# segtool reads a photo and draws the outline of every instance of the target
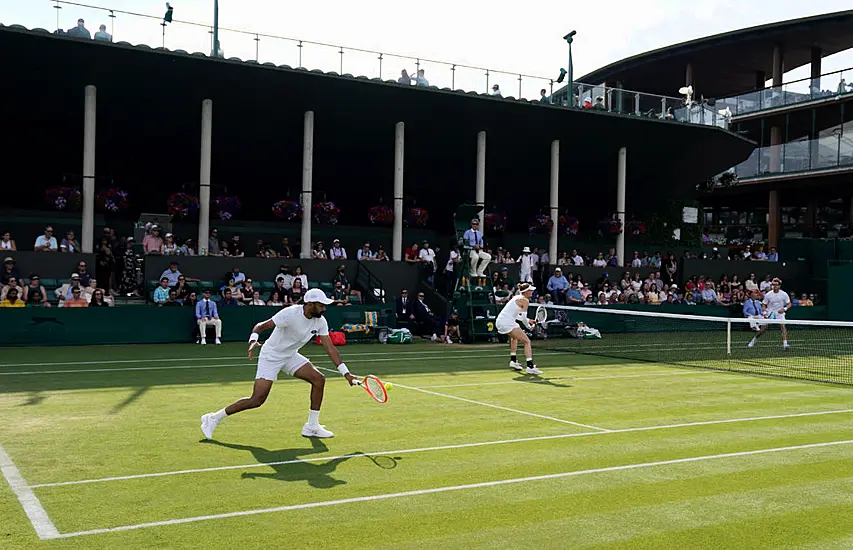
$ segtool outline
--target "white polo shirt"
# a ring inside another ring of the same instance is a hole
[[[266,341],[261,349],[260,358],[267,360],[283,360],[294,355],[306,344],[317,336],[327,336],[329,332],[327,320],[323,317],[309,319],[305,317],[302,305],[293,305],[281,310],[272,317],[275,327],[270,338]]]

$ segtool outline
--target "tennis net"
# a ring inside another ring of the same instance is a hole
[[[728,318],[659,312],[634,311],[601,307],[554,306],[540,306],[547,311],[547,320],[533,334],[542,340],[534,343],[535,347],[604,357],[632,362],[646,361],[693,367],[786,377],[838,384],[853,385],[853,322]],[[787,348],[783,344],[782,329],[787,332]],[[531,307],[531,318],[536,311]]]

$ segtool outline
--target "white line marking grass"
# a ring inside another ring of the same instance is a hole
[[[810,412],[789,414],[704,421],[666,425],[617,429],[606,431],[583,432],[480,442],[447,445],[365,453],[365,456],[377,456],[407,454],[520,443],[612,434],[662,430],[688,427],[782,419],[853,413],[853,409]],[[41,488],[128,480],[230,470],[269,467],[280,465],[328,461],[346,458],[363,456],[359,454],[348,454],[337,456],[329,456],[271,462],[223,466],[129,475],[30,485],[31,488]]]
[[[601,473],[622,471],[723,459],[846,445],[853,443],[852,439],[845,440],[727,453],[623,465],[550,474],[434,488],[309,503],[184,518],[60,534],[58,538],[67,538],[184,524],[212,520],[250,516],[254,515],[366,502],[418,496],[430,494],[477,489],[514,484],[581,476]]]
[[[22,506],[38,537],[43,540],[55,538],[60,534],[48,516],[45,510],[31,488],[26,482],[17,467],[1,445],[0,447],[0,470]]]
[[[562,377],[547,379],[532,379],[524,382],[528,383],[548,384],[554,381],[578,381],[606,379],[637,378],[656,377],[679,376],[691,376],[715,374],[732,374],[724,371],[703,370],[694,372],[670,372],[639,374],[594,376],[588,377]],[[474,383],[431,385],[418,386],[421,389],[434,389],[464,387],[473,387],[499,385],[516,384],[520,382],[517,380],[509,380],[509,381]]]

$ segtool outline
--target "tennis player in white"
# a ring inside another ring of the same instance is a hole
[[[495,323],[498,333],[509,337],[510,345],[510,367],[520,373],[523,369],[526,374],[539,375],[543,373],[533,364],[532,353],[532,346],[528,336],[518,323],[531,328],[535,323],[532,319],[528,319],[527,314],[530,299],[535,287],[527,283],[522,282],[518,286],[517,294],[509,300],[498,315]],[[519,342],[523,342],[526,359],[526,370],[517,360],[517,347]]]
[[[771,286],[771,290],[766,293],[762,302],[764,309],[764,313],[766,318],[785,320],[785,314],[792,305],[789,295],[785,291],[781,290],[781,280],[778,278],[773,278]],[[754,346],[759,338],[767,331],[768,325],[763,323],[758,332],[748,344],[749,349]],[[779,326],[781,330],[783,341],[783,349],[789,349],[789,344],[787,338],[787,330],[785,324],[781,323]]]
[[[308,420],[302,430],[302,435],[307,437],[330,438],[335,434],[319,424],[319,415],[324,393],[325,378],[305,357],[298,353],[301,347],[318,336],[324,348],[340,373],[353,385],[356,380],[342,361],[339,352],[331,341],[327,322],[323,315],[327,306],[333,302],[321,289],[311,289],[303,296],[304,303],[283,308],[270,319],[256,325],[250,335],[248,357],[253,360],[253,351],[260,346],[259,337],[264,331],[273,330],[272,334],[262,347],[258,359],[257,372],[251,397],[243,398],[216,412],[201,416],[201,429],[206,439],[211,439],[217,424],[227,416],[249,409],[260,407],[265,402],[280,371],[304,380],[312,385],[310,397],[311,405]]]

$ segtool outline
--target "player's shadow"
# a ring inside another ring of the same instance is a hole
[[[363,453],[358,452],[344,457],[337,458],[324,462],[300,462],[300,457],[327,452],[328,448],[323,441],[317,438],[311,438],[312,448],[305,448],[270,450],[260,447],[220,442],[215,440],[204,440],[209,444],[213,444],[232,449],[250,451],[259,464],[267,464],[276,471],[271,473],[257,472],[244,472],[241,476],[245,479],[265,478],[288,482],[305,481],[313,488],[326,489],[345,484],[344,480],[336,479],[331,476],[339,465],[348,460]]]
[[[513,378],[513,380],[520,382],[562,388],[570,388],[574,386],[557,382],[560,378],[547,379],[529,375],[524,375]]]

